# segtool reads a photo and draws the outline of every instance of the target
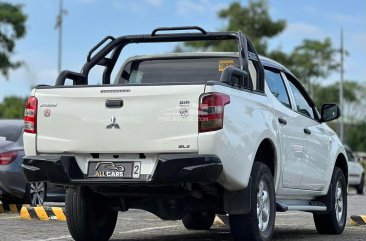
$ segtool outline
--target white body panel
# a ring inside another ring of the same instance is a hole
[[[256,152],[262,140],[266,139],[275,140],[276,136],[276,127],[273,121],[273,112],[266,96],[245,91],[225,87],[218,85],[206,86],[206,92],[218,92],[226,94],[230,96],[230,104],[225,106],[224,121],[224,128],[220,131],[204,133],[200,133],[198,138],[199,154],[214,154],[218,156],[222,162],[224,167],[224,171],[219,181],[220,184],[230,191],[236,191],[247,187],[252,167]],[[276,146],[277,141],[273,141]]]
[[[38,100],[38,115],[37,152],[43,153],[146,153],[197,152],[198,114],[198,98],[204,90],[204,85],[171,85],[169,86],[151,86],[105,87],[65,88],[43,89],[37,89],[36,96]],[[123,99],[123,108],[107,108],[105,104],[107,99]],[[107,128],[114,116],[119,128]],[[101,93],[101,91],[112,90],[119,91],[126,91],[114,93]],[[180,110],[187,111],[188,116],[181,115]],[[44,115],[46,109],[51,112],[48,117]],[[178,148],[183,145],[184,149]]]

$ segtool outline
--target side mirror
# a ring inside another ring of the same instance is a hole
[[[244,88],[248,88],[252,89],[252,85],[250,85],[249,76],[247,72],[239,68],[231,66],[227,66],[221,75],[220,82],[226,83],[235,87]]]
[[[339,106],[336,104],[325,104],[322,106],[321,113],[321,122],[327,122],[333,120],[334,120],[340,117],[341,113]]]

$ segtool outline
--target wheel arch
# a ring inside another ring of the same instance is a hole
[[[335,165],[335,167],[339,167],[341,169],[345,176],[347,184],[348,186],[348,166],[346,158],[344,154],[343,153],[339,153],[336,160]]]
[[[277,158],[278,156],[276,147],[273,141],[269,138],[264,138],[261,142],[257,149],[257,150],[254,161],[257,161],[262,163],[268,166],[271,172],[272,176],[276,179],[278,179],[276,177],[278,173],[277,166],[278,168],[278,163]]]

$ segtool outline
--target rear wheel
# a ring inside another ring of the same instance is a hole
[[[67,189],[66,194],[65,207],[66,209],[67,223],[71,236],[77,241],[100,241],[109,240],[115,228],[118,212],[110,209],[104,205],[106,200],[101,196],[94,193],[89,189],[85,187],[78,187],[76,188],[71,188]]]
[[[356,187],[357,193],[358,194],[364,194],[365,190],[364,184],[365,180],[364,181],[364,176],[363,174],[361,181],[361,183]]]
[[[195,230],[209,230],[212,225],[214,221],[215,217],[215,213],[211,212],[195,212],[187,214],[183,217],[182,222],[184,225],[186,229]]]
[[[314,221],[317,231],[322,234],[338,234],[342,233],[345,227],[347,214],[347,185],[345,177],[341,169],[335,166],[333,173],[331,184],[328,193],[326,201],[331,210],[325,214],[313,214]]]
[[[251,175],[251,209],[248,214],[232,215],[229,216],[230,227],[233,238],[236,241],[248,240],[263,241],[271,240],[273,234],[275,221],[275,196],[273,178],[269,169],[265,164],[258,162],[254,162]]]

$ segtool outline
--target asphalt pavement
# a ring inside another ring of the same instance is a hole
[[[146,240],[183,241],[227,241],[232,240],[228,227],[215,227],[208,231],[190,231],[186,230],[180,221],[163,221],[151,214],[147,212],[139,210],[130,210],[129,212],[119,213],[117,225],[111,240],[118,241]],[[348,224],[343,234],[334,236],[330,235],[319,235],[316,231],[315,227],[313,223],[312,214],[300,212],[290,212],[286,213],[277,213],[274,240],[303,240],[334,241],[338,240],[347,241],[362,241],[366,240],[366,225],[362,226],[352,226]],[[48,221],[41,221],[33,219],[29,221],[19,219],[19,214],[13,213],[0,213],[0,241],[9,241],[20,240],[35,241],[72,240],[68,232],[66,222],[56,221],[52,220]],[[366,195],[362,196],[351,193],[348,199],[348,216],[355,215],[366,215]]]

